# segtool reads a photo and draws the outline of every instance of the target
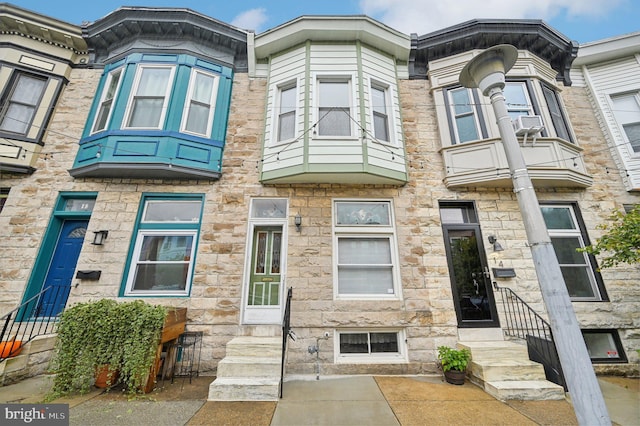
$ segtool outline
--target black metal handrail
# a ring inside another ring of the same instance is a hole
[[[41,335],[55,333],[58,323],[59,311],[56,307],[65,304],[71,288],[64,286],[49,286],[0,318],[2,329],[0,333],[0,342],[15,342],[6,344],[11,348],[0,353],[0,362],[15,354],[21,346]]]
[[[527,344],[530,359],[543,364],[547,379],[566,388],[561,366],[556,350],[553,334],[549,323],[536,312],[519,296],[511,289],[507,287],[499,287],[495,281],[493,285],[496,290],[500,292],[506,316],[506,324],[503,328],[505,335],[525,340]]]
[[[295,341],[295,335],[292,331],[290,327],[290,314],[292,294],[292,287],[288,288],[286,300],[284,315],[282,329],[282,349],[281,370],[281,374],[279,386],[279,397],[282,398],[283,394],[283,386],[285,363],[287,344],[288,337]]]

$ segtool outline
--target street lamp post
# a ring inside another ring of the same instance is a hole
[[[485,96],[489,97],[495,113],[515,192],[517,197],[543,298],[548,315],[558,354],[579,425],[611,425],[605,403],[575,315],[559,264],[546,227],[533,186],[508,113],[503,92],[506,72],[513,67],[518,55],[517,49],[510,45],[498,45],[486,50],[471,60],[463,69],[459,78],[461,84],[468,88],[479,88]]]

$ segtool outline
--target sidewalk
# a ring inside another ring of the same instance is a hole
[[[161,389],[147,395],[131,400],[115,389],[107,393],[97,389],[90,394],[56,401],[70,405],[70,425],[140,425],[272,425],[403,425],[573,425],[578,424],[569,401],[518,401],[500,402],[469,382],[462,386],[446,384],[439,376],[339,376],[286,381],[283,390],[283,399],[276,402],[229,402],[207,401],[208,387],[214,377],[199,377],[192,380],[178,379],[172,384],[167,381]],[[640,380],[614,377],[600,377],[599,381],[613,424],[624,426],[640,425]],[[41,376],[13,385],[0,387],[0,403],[40,403],[51,385],[51,377]]]

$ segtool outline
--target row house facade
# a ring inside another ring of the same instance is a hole
[[[63,288],[63,299],[45,300],[47,317],[74,303],[102,298],[132,299],[188,309],[187,330],[203,332],[200,373],[214,376],[231,340],[240,336],[280,336],[288,288],[292,289],[290,324],[298,339],[288,342],[287,374],[434,374],[437,346],[472,340],[502,339],[508,316],[495,286],[510,288],[545,318],[546,314],[493,110],[479,91],[462,87],[457,78],[466,63],[485,49],[505,42],[519,49],[516,64],[507,75],[505,97],[583,335],[597,372],[638,373],[638,265],[599,270],[596,258],[574,250],[594,242],[612,212],[638,204],[638,170],[634,171],[635,130],[640,114],[631,107],[639,92],[630,79],[614,89],[605,80],[625,67],[638,69],[638,37],[625,38],[618,57],[601,56],[609,48],[595,44],[582,48],[540,20],[475,20],[422,36],[404,34],[365,16],[303,16],[256,35],[187,9],[124,7],[80,28],[7,4],[0,6],[0,48],[5,51],[0,67],[0,185],[2,192],[0,231],[6,266],[0,269],[1,309],[7,312],[51,285]],[[92,244],[98,232],[106,230],[104,244]]]

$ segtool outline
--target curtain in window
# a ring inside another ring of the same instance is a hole
[[[4,110],[0,127],[3,130],[22,134],[26,134],[36,108],[45,86],[45,80],[22,74],[18,75],[12,92],[10,98],[4,106]]]
[[[211,101],[213,93],[214,81],[214,77],[200,73],[196,73],[193,91],[189,107],[186,125],[186,130],[195,133],[205,135],[208,133],[209,123],[209,116],[211,108]]]
[[[143,68],[142,73],[137,91],[133,101],[131,116],[129,123],[129,127],[156,128],[160,126],[160,119],[162,115],[164,103],[164,99],[172,69],[166,68]]]
[[[344,294],[393,294],[392,264],[391,257],[390,241],[386,238],[339,238],[338,243],[338,271],[339,293]]]

